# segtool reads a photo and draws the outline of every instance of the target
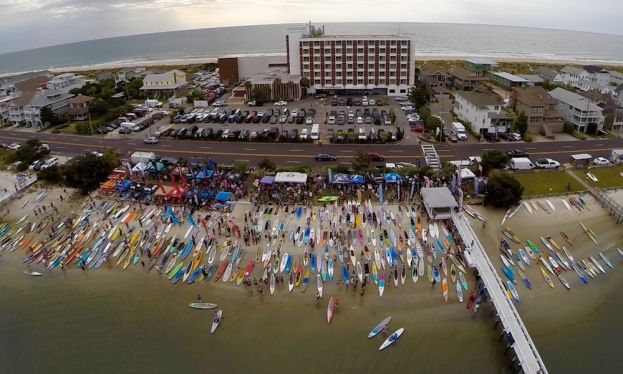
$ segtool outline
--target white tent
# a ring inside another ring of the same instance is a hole
[[[470,169],[466,168],[462,168],[460,171],[460,176],[461,180],[470,179],[472,179],[476,177],[476,176]]]
[[[280,172],[276,174],[274,183],[306,183],[307,181],[307,174],[303,173],[293,172]]]
[[[146,165],[142,162],[138,162],[131,170],[132,173],[141,173],[141,174],[145,171],[146,167]]]

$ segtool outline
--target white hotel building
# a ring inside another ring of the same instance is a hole
[[[383,36],[379,35],[336,35],[310,34],[308,27],[290,27],[286,36],[287,63],[290,74],[299,75],[309,80],[310,84],[309,93],[390,95],[394,96],[407,94],[410,86],[414,85],[415,65],[411,38],[394,35]]]

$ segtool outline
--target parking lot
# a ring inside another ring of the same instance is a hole
[[[161,131],[160,136],[186,139],[191,138],[241,140],[272,140],[296,142],[301,141],[312,141],[342,143],[369,143],[395,141],[397,137],[396,126],[407,127],[405,134],[409,137],[408,128],[403,116],[399,118],[400,112],[399,105],[394,100],[383,97],[353,97],[342,97],[307,98],[296,102],[266,103],[262,106],[222,106],[193,109],[187,113],[176,117],[172,128]],[[396,114],[397,121],[392,125],[390,111]],[[317,136],[312,130],[314,124],[318,125],[319,132]]]

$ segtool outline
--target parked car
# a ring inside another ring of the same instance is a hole
[[[526,152],[522,150],[516,149],[513,150],[508,152],[507,151],[507,155],[512,158],[528,158],[529,156],[530,155]]]
[[[594,165],[598,165],[602,166],[605,165],[609,165],[610,163],[611,162],[607,159],[603,157],[597,157],[599,158],[595,158],[592,162]]]
[[[490,142],[499,142],[500,140],[499,136],[497,134],[488,132],[483,135],[486,140]]]
[[[11,143],[7,148],[11,150],[17,150],[21,148],[21,145],[17,143]]]
[[[58,164],[58,159],[59,158],[53,157],[48,159],[40,166],[40,170],[45,170],[53,166]]]
[[[337,159],[337,157],[333,155],[322,153],[315,156],[315,158],[316,161],[336,161]]]
[[[276,106],[287,106],[288,104],[287,102],[282,100],[283,101],[278,101],[273,104]]]
[[[367,158],[371,161],[385,161],[385,157],[375,152],[368,152],[367,154]]]
[[[300,139],[303,140],[307,140],[308,138],[309,132],[307,128],[303,128],[300,134]]]
[[[560,168],[560,163],[557,161],[550,158],[541,158],[543,159],[538,159],[535,163],[535,164],[537,168],[550,169]]]
[[[411,131],[414,132],[425,133],[426,131],[426,127],[423,125],[421,124],[411,125]]]
[[[518,133],[512,132],[508,134],[511,141],[520,141],[521,139],[521,135]]]
[[[153,137],[148,137],[144,139],[144,143],[147,144],[158,144],[159,142],[159,141],[158,137],[152,136]]]

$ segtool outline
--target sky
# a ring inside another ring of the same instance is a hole
[[[470,23],[553,28],[623,35],[623,25],[620,21],[620,16],[623,12],[623,1],[619,0],[435,0],[211,0],[0,0],[1,17],[0,22],[0,53],[79,41],[134,34],[213,27],[265,24],[315,22],[346,22],[371,21]]]

